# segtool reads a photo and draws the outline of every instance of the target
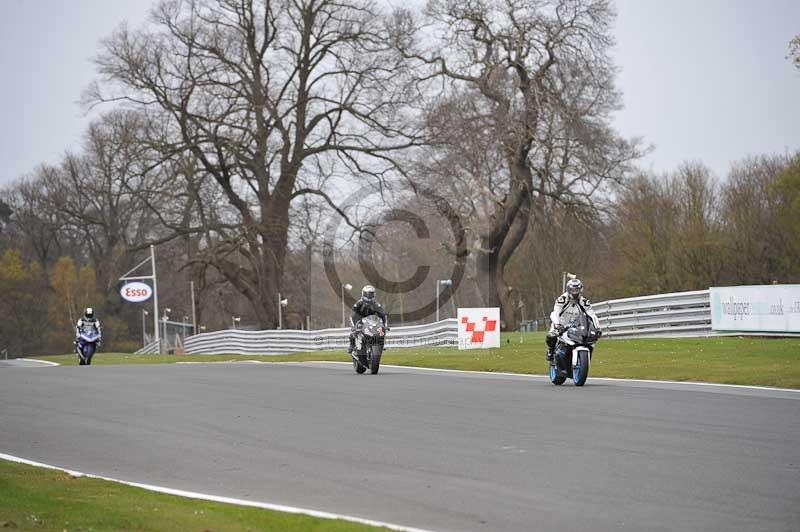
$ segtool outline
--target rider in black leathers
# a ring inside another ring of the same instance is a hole
[[[387,321],[387,317],[382,307],[375,299],[375,288],[370,285],[363,286],[361,297],[352,307],[351,318],[351,332],[350,332],[348,353],[352,354],[355,347],[356,324],[362,319],[371,315],[378,315],[386,327]]]

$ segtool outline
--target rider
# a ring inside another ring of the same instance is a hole
[[[351,318],[351,332],[350,332],[348,353],[352,354],[355,348],[356,324],[365,317],[372,315],[377,315],[383,322],[385,328],[387,320],[386,315],[381,305],[375,299],[375,288],[370,285],[365,285],[362,289],[361,296],[352,307]]]
[[[553,355],[557,342],[558,336],[563,329],[563,325],[569,323],[581,312],[586,313],[593,321],[598,330],[598,335],[601,334],[598,318],[592,308],[589,300],[583,297],[583,284],[579,279],[573,278],[568,281],[566,286],[567,290],[556,299],[551,317],[551,326],[546,338],[546,343],[548,347],[546,358],[549,362],[553,360]]]
[[[102,333],[99,320],[95,318],[93,307],[87,307],[84,312],[84,316],[79,319],[76,325],[76,333],[75,344],[77,345],[78,338],[80,337],[81,331],[84,326],[93,326],[98,334],[98,338],[97,345],[100,345],[102,338]]]

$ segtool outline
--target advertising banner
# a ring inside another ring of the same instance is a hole
[[[495,348],[500,347],[500,308],[459,308],[457,313],[458,325],[458,349]]]
[[[710,287],[712,330],[725,331],[760,332],[800,332],[800,285],[761,285],[756,286]]]

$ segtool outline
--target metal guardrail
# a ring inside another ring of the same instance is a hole
[[[184,352],[188,354],[260,354],[275,355],[297,352],[310,352],[335,349],[347,349],[350,328],[333,328],[313,331],[297,330],[275,330],[253,331],[232,329],[198,334],[184,339]],[[434,323],[410,326],[392,327],[386,338],[385,345],[389,348],[400,348],[425,346],[456,345],[458,332],[457,319],[451,318]],[[156,344],[151,344],[154,350]],[[139,352],[145,352],[146,347]]]
[[[710,290],[692,291],[653,295],[604,301],[593,304],[605,337],[614,338],[655,337],[692,337],[733,334],[711,331]],[[201,354],[276,354],[317,351],[346,348],[350,328],[331,328],[315,331],[293,330],[271,330],[261,331],[227,330],[198,334],[184,339],[184,352]],[[386,339],[386,346],[392,348],[416,347],[434,345],[457,346],[458,326],[456,318],[449,318],[435,323],[392,328]],[[159,349],[155,341],[135,353],[157,353]]]
[[[158,342],[153,341],[142,348],[134,352],[134,354],[159,354],[160,350],[159,349]]]
[[[678,337],[707,336],[715,334],[711,327],[710,290],[695,291],[663,294],[605,301],[592,305],[598,317],[605,336],[613,338],[648,337]]]

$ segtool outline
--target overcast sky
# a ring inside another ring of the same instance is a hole
[[[800,33],[800,0],[617,0],[616,59],[621,71],[617,82],[624,94],[625,109],[617,114],[616,126],[625,136],[641,136],[655,149],[641,164],[656,171],[669,171],[685,160],[702,160],[723,178],[731,162],[749,154],[794,152],[800,148],[800,72],[785,58],[790,38]],[[0,172],[0,185],[26,173],[42,162],[56,162],[65,149],[78,146],[88,119],[76,102],[95,74],[91,60],[100,40],[126,19],[134,26],[145,20],[149,8],[147,0],[0,0]]]

